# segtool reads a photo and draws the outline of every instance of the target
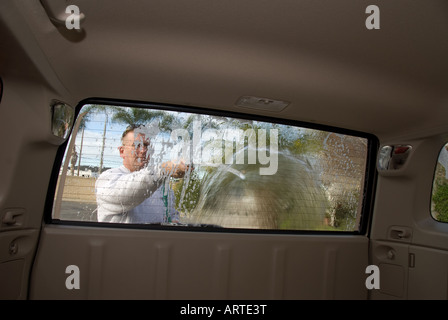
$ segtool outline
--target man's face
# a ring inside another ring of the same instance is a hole
[[[146,139],[144,134],[138,133],[136,137],[134,131],[130,131],[123,139],[123,145],[119,147],[120,155],[123,159],[123,165],[132,172],[137,171],[141,169],[146,166],[149,160],[148,148],[149,144],[149,139]]]

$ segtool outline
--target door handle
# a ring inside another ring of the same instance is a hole
[[[406,227],[396,226],[392,226],[389,230],[389,238],[396,240],[406,240],[410,238],[412,234],[412,232],[410,228]]]
[[[10,226],[17,226],[21,225],[22,221],[22,217],[21,216],[25,213],[24,209],[7,209],[2,216],[2,218],[1,222],[3,225]]]

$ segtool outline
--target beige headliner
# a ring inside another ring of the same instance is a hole
[[[309,121],[373,133],[381,138],[421,136],[448,132],[448,1],[323,1],[199,0],[169,1],[77,0],[69,3],[78,5],[87,18],[82,24],[85,34],[56,28],[50,21],[40,2],[27,0],[2,0],[0,4],[0,73],[5,79],[17,77],[23,80],[46,82],[55,92],[55,96],[73,104],[90,97],[101,97],[171,103],[243,112],[255,112],[236,107],[235,103],[242,94],[289,101],[290,105],[281,113],[259,112],[274,117]],[[365,26],[366,8],[370,4],[379,5],[381,30],[367,30]]]

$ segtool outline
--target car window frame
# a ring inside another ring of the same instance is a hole
[[[439,220],[435,217],[433,213],[434,193],[436,191],[435,187],[437,176],[437,169],[440,164],[439,159],[440,155],[444,148],[448,147],[448,141],[445,141],[438,149],[437,156],[435,160],[432,179],[430,195],[429,206],[429,215],[433,221],[439,224],[441,224],[448,225],[448,221],[445,221]],[[448,171],[447,167],[445,170]]]
[[[359,229],[352,231],[308,230],[284,230],[262,229],[222,228],[207,225],[199,227],[146,224],[105,223],[90,221],[74,221],[55,219],[52,216],[56,187],[62,162],[71,137],[73,133],[73,128],[64,144],[60,145],[56,154],[51,175],[45,204],[44,223],[48,224],[116,228],[123,228],[190,231],[201,232],[244,233],[281,234],[358,235],[370,236],[370,227],[373,211],[375,188],[377,177],[376,161],[379,148],[379,140],[375,135],[359,131],[326,125],[282,118],[277,117],[239,112],[219,110],[207,108],[181,105],[106,98],[87,98],[79,102],[75,108],[75,123],[83,106],[88,104],[143,108],[143,109],[169,111],[225,117],[231,117],[246,120],[260,121],[326,131],[334,133],[354,136],[367,139],[367,150],[363,193],[360,217]]]

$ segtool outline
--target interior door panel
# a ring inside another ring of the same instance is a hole
[[[30,299],[366,299],[365,271],[368,261],[368,240],[365,236],[297,235],[286,235],[175,231],[50,225],[44,228],[33,271],[30,292]],[[68,265],[78,265],[80,273],[80,289],[67,289],[66,281],[69,276],[65,271]]]
[[[409,248],[410,262],[409,266],[408,289],[408,299],[448,300],[448,253],[446,250],[442,250],[431,248],[411,245]]]
[[[373,240],[371,243],[371,250],[372,264],[378,266],[380,274],[380,285],[379,289],[370,291],[370,299],[407,299],[408,276],[409,272],[408,266],[409,260],[409,245],[405,244],[385,241],[377,241]]]
[[[4,300],[26,299],[28,295],[28,287],[29,275],[32,269],[32,264],[38,240],[39,230],[30,230],[16,230],[0,232],[0,282],[1,286],[0,293],[0,300]]]

